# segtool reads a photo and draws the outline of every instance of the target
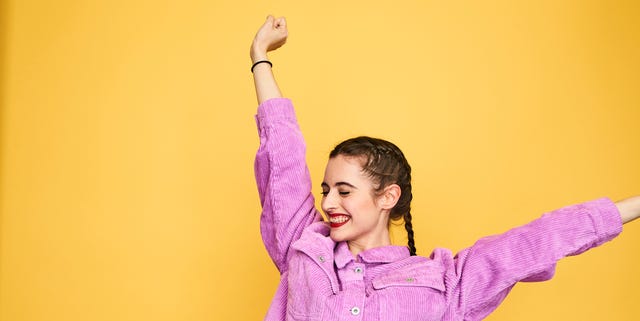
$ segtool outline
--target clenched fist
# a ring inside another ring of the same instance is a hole
[[[253,62],[260,60],[266,59],[266,53],[276,49],[285,44],[288,34],[285,17],[276,18],[270,15],[269,15],[264,23],[257,32],[252,43],[250,52],[251,58]]]

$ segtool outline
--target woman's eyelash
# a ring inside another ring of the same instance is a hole
[[[347,195],[351,192],[347,191],[343,191],[338,193],[341,195]],[[322,191],[321,194],[322,196],[326,196],[330,193],[327,191]]]

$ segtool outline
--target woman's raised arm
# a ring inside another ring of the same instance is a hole
[[[306,152],[305,143],[297,121],[292,102],[288,99],[282,97],[271,70],[269,63],[257,63],[267,59],[267,52],[282,46],[286,40],[287,32],[284,18],[276,19],[270,15],[256,34],[251,47],[251,54],[256,92],[259,104],[256,117],[260,142],[255,161],[255,175],[262,208],[260,228],[265,247],[279,270],[283,274],[287,272],[291,245],[300,238],[305,228],[315,222],[322,220],[320,213],[315,209],[310,176],[305,157]]]
[[[266,21],[258,31],[255,36],[251,46],[250,53],[252,64],[252,70],[254,77],[254,81],[258,103],[260,104],[272,98],[281,98],[282,95],[276,82],[271,69],[271,63],[264,62],[256,64],[257,62],[268,61],[267,53],[280,47],[285,43],[288,35],[285,17],[275,18],[269,14]]]

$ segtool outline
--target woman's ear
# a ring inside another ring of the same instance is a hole
[[[383,192],[378,199],[379,205],[382,209],[386,209],[391,210],[397,203],[400,197],[401,193],[401,188],[396,184],[392,184],[384,188]]]

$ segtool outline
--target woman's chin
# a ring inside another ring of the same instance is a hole
[[[333,229],[330,231],[330,235],[329,235],[332,240],[337,243],[339,242],[346,241],[347,239],[346,235],[335,229]]]

